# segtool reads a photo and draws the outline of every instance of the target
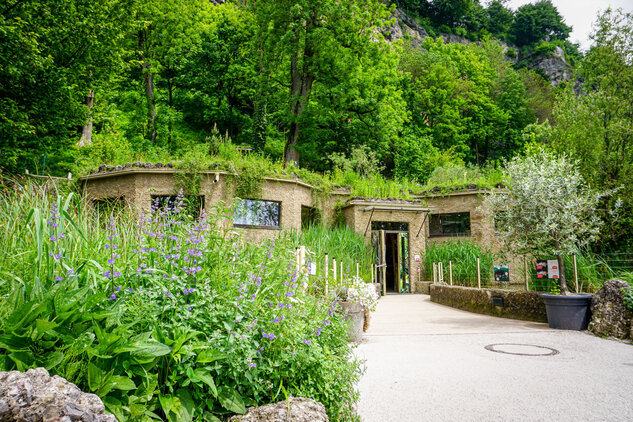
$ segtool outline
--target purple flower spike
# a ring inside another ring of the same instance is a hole
[[[116,290],[117,292],[121,290],[122,288],[122,286],[117,286]]]
[[[186,308],[190,311],[193,309],[191,308],[193,307],[189,306]]]
[[[307,345],[311,345],[311,340],[304,339],[303,342],[303,343]]]
[[[60,276],[56,276],[58,277],[55,277],[55,281],[62,281],[63,279],[64,278]]]
[[[111,300],[115,300],[116,298],[116,294],[112,293],[113,294],[109,297]]]
[[[130,287],[128,291],[131,293],[133,292],[133,289],[131,288]]]

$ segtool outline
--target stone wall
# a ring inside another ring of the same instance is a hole
[[[516,290],[484,289],[432,284],[430,288],[431,301],[456,308],[478,313],[500,317],[532,321],[541,322],[547,322],[547,316],[544,303],[538,292],[533,292]],[[493,298],[503,298],[503,306],[496,306],[493,302]]]
[[[94,174],[82,179],[88,196],[94,199],[113,199],[123,197],[130,204],[139,210],[150,211],[153,195],[173,195],[177,194],[174,176],[175,170],[168,168],[160,168],[138,169],[134,168]],[[281,202],[280,230],[301,230],[301,206],[315,207],[311,186],[300,181],[271,178],[265,178],[260,197],[250,199],[258,199]],[[201,182],[200,195],[204,196],[205,210],[211,210],[216,206],[222,203],[230,205],[234,196],[234,185],[229,181],[230,175],[222,171],[206,171]],[[256,242],[278,236],[280,229],[238,228],[237,230],[243,233],[245,240]],[[227,229],[231,228],[231,223],[227,220]]]
[[[493,219],[480,208],[486,191],[468,191],[441,195],[436,195],[420,196],[419,198],[426,202],[431,208],[431,214],[442,213],[453,213],[470,212],[471,235],[462,237],[446,236],[429,237],[429,223],[428,218],[425,224],[424,233],[430,243],[449,241],[453,241],[461,239],[470,239],[479,244],[498,250],[500,246],[498,239],[494,231],[494,224]]]

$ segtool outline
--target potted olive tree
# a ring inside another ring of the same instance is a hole
[[[542,294],[546,307],[549,325],[553,328],[586,330],[590,315],[589,309],[591,294],[571,294],[567,285],[563,255],[576,253],[580,247],[594,240],[602,224],[597,208],[600,199],[614,192],[593,192],[586,184],[576,166],[576,162],[565,155],[559,155],[540,149],[525,156],[516,157],[504,165],[504,188],[496,190],[486,199],[485,204],[493,213],[497,230],[507,250],[515,254],[544,255],[556,255],[560,272],[558,294]]]

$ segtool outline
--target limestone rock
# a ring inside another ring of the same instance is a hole
[[[237,415],[230,418],[228,422],[329,422],[324,405],[311,399],[290,397],[287,401],[283,401],[259,407],[249,407],[244,415]]]
[[[551,85],[554,87],[558,85],[562,82],[568,81],[572,79],[571,69],[566,60],[565,54],[561,47],[556,47],[553,53],[536,57],[529,62],[527,66],[529,70],[541,69],[549,78]]]
[[[9,422],[116,422],[116,418],[112,415],[105,414],[105,408],[99,397],[93,394],[84,393],[75,385],[56,375],[52,377],[43,367],[35,369],[30,369],[25,373],[17,371],[5,372],[0,372],[0,421]]]
[[[409,39],[414,47],[419,47],[428,35],[425,29],[418,25],[415,20],[408,16],[405,12],[400,9],[396,9],[392,17],[395,18],[396,21],[392,27],[386,29],[384,33],[385,39],[390,42],[398,40],[405,37]]]
[[[622,290],[629,287],[628,283],[617,279],[613,279],[605,282],[603,286],[593,297],[591,305],[592,318],[588,328],[593,333],[600,336],[609,336],[624,339],[633,336],[631,325],[633,320],[633,311],[627,309],[624,303],[624,294]]]

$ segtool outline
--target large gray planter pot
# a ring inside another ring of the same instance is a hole
[[[570,330],[586,330],[588,326],[591,316],[590,307],[592,295],[588,294],[568,295],[556,295],[544,293],[541,296],[545,303],[549,326],[550,328]]]
[[[342,314],[346,320],[350,321],[350,326],[348,330],[349,338],[349,342],[358,342],[362,341],[363,330],[365,318],[364,308],[360,304],[343,301],[340,302]]]

